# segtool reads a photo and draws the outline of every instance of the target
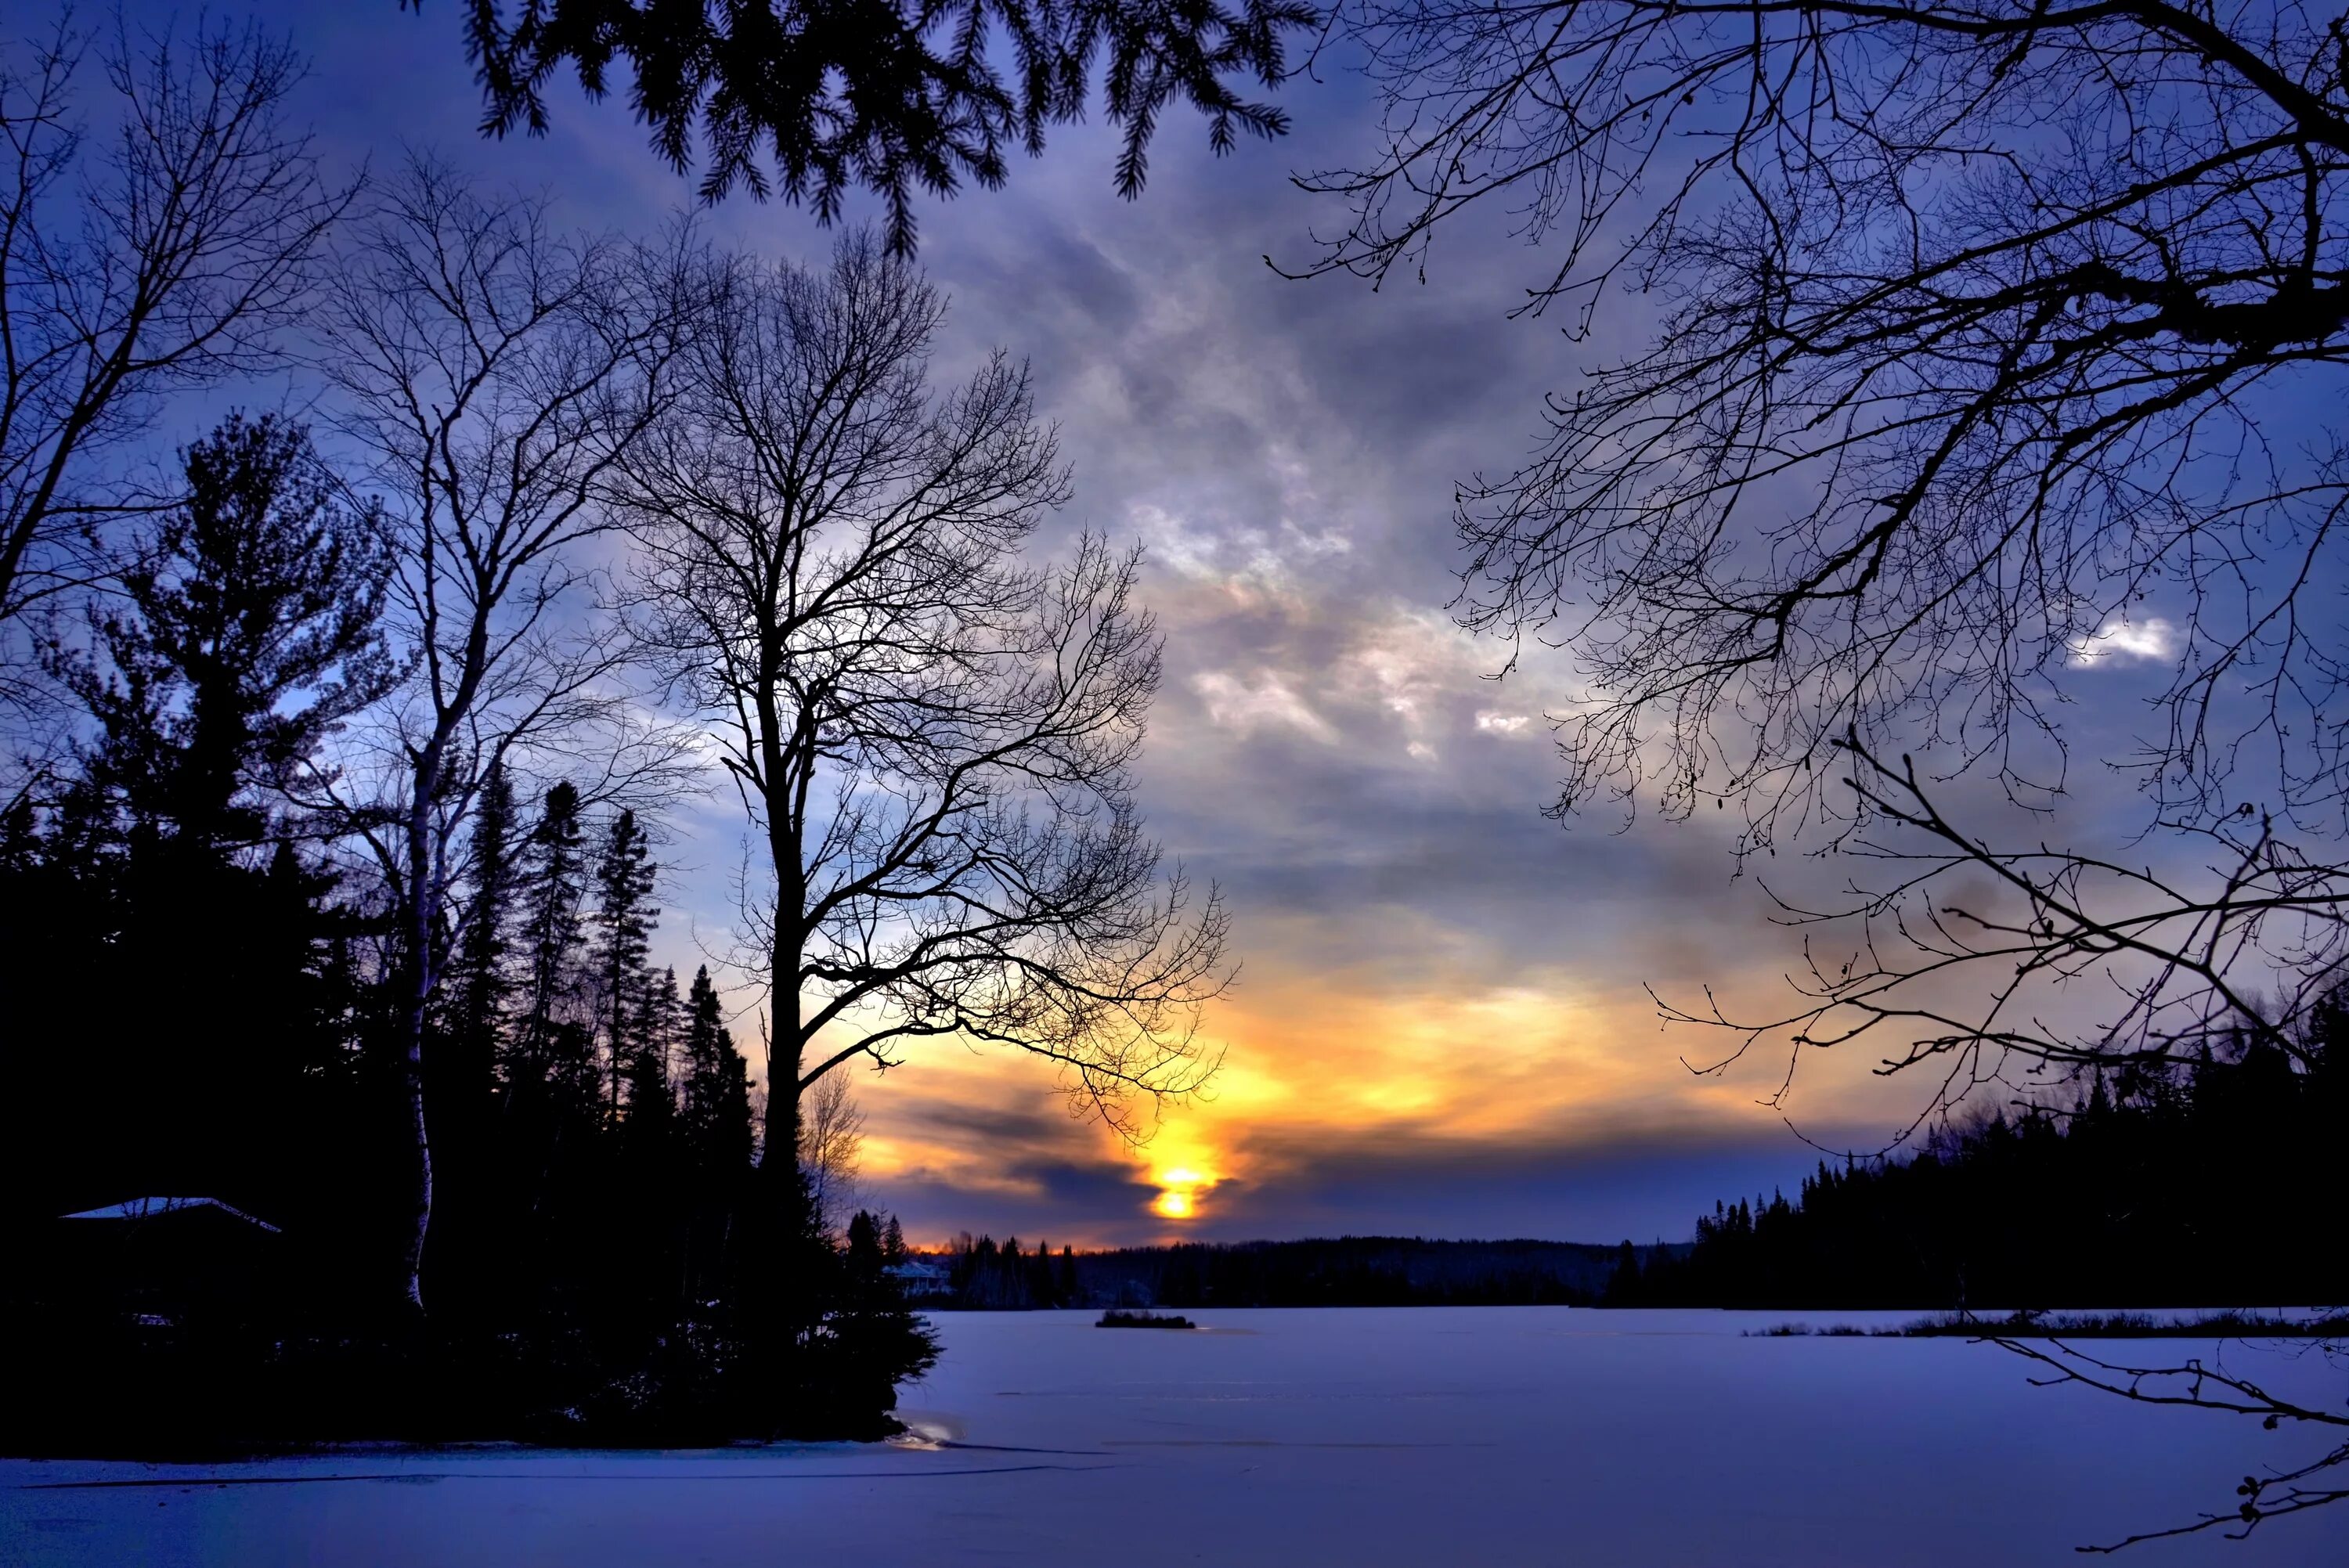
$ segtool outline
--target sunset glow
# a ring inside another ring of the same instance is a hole
[[[1196,1217],[1200,1194],[1215,1184],[1212,1178],[1186,1166],[1164,1169],[1153,1178],[1163,1189],[1151,1204],[1152,1212],[1165,1219],[1185,1221]]]

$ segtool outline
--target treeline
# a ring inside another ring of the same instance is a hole
[[[1683,1257],[1623,1257],[1605,1295],[1609,1305],[2011,1310],[2049,1307],[2218,1306],[2331,1304],[2349,1299],[2349,1256],[2338,1244],[2341,1201],[2349,1171],[2349,1014],[2338,992],[2316,1010],[2299,1065],[2281,1047],[2241,1040],[2182,1065],[2136,1068],[2097,1078],[2067,1104],[2034,1103],[1993,1110],[1937,1131],[1911,1159],[1821,1165],[1795,1195],[1723,1203],[1698,1221],[1695,1244]]]
[[[1600,1245],[1527,1240],[1458,1241],[1350,1236],[1335,1238],[1122,1248],[1072,1255],[1075,1293],[1061,1304],[1080,1306],[1254,1307],[1552,1305],[1588,1305],[1599,1300],[1617,1264],[1617,1250]],[[1642,1259],[1670,1255],[1676,1248],[1667,1245],[1637,1249]]]
[[[999,1247],[989,1235],[974,1239],[966,1231],[956,1237],[942,1259],[933,1259],[946,1267],[948,1290],[947,1300],[933,1304],[969,1309],[988,1310],[1057,1308],[1089,1305],[1073,1249],[1064,1245],[1056,1257],[1046,1241],[1023,1251],[1017,1236],[1009,1237]]]

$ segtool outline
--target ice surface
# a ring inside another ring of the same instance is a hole
[[[1739,1337],[1788,1315],[1469,1308],[1197,1312],[1206,1332],[1136,1334],[1095,1330],[1091,1312],[940,1315],[946,1357],[905,1402],[932,1446],[813,1445],[683,1453],[346,1451],[287,1461],[202,1468],[62,1461],[0,1463],[0,1563],[274,1565],[1021,1564],[1033,1568],[1154,1568],[1157,1564],[1638,1565],[1963,1565],[2078,1563],[2072,1550],[2228,1506],[2242,1473],[2313,1458],[2320,1434],[2262,1431],[2250,1420],[2131,1406],[2084,1389],[2034,1389],[2016,1357],[1960,1340]],[[2349,1563],[2349,1505],[2271,1523],[2240,1546],[2206,1537],[2135,1547],[2119,1561],[2149,1568],[2209,1562],[2263,1568]],[[2315,1357],[2228,1348],[2275,1385],[2337,1404],[2342,1376]],[[1905,1315],[1830,1314],[1817,1321],[1886,1322]],[[2119,1349],[2211,1352],[2136,1340]]]

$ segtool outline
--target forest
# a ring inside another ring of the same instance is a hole
[[[20,1259],[5,1295],[18,1342],[53,1345],[15,1418],[111,1443],[167,1439],[183,1410],[214,1441],[400,1429],[453,1437],[525,1429],[649,1435],[757,1428],[729,1368],[773,1350],[754,1313],[776,1312],[794,1346],[786,1419],[815,1430],[874,1429],[898,1378],[927,1363],[928,1342],[895,1297],[868,1216],[833,1237],[807,1202],[797,1233],[781,1233],[761,1181],[747,1068],[706,965],[686,984],[646,958],[658,920],[656,827],[627,806],[595,810],[567,779],[523,802],[502,766],[489,768],[466,842],[471,881],[429,1025],[426,1056],[438,1214],[427,1287],[449,1305],[424,1337],[383,1333],[380,1281],[398,1244],[399,1099],[381,1046],[394,1006],[375,954],[388,923],[326,856],[262,807],[250,782],[305,759],[326,726],[378,695],[388,668],[378,623],[389,564],[365,514],[338,506],[301,427],[234,416],[184,453],[185,498],[167,514],[86,654],[54,655],[94,726],[47,799],[21,795],[0,825],[13,1088],[5,1103],[8,1203]],[[82,1238],[54,1220],[129,1193],[213,1194],[274,1228],[229,1294],[203,1288],[168,1257],[120,1263],[117,1238]],[[109,1043],[104,1088],[65,1040]],[[199,1387],[222,1378],[245,1391],[204,1414]]]
[[[1624,1255],[1604,1294],[1608,1305],[1814,1308],[1921,1308],[2002,1313],[2054,1307],[2311,1306],[2349,1300],[2349,1259],[2338,1244],[2337,1201],[2349,1164],[2339,1132],[2349,1114],[2349,1011],[2337,993],[2314,1010],[2302,1042],[2305,1068],[2256,1037],[2215,1045],[2186,1063],[2157,1062],[2096,1078],[2082,1093],[1981,1107],[1932,1130],[1912,1154],[1821,1163],[1795,1194],[1724,1202],[1696,1222],[1694,1246],[1667,1258]]]

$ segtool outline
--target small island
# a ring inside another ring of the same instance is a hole
[[[1098,1327],[1131,1327],[1173,1329],[1192,1329],[1196,1326],[1188,1318],[1176,1315],[1112,1308],[1105,1311],[1096,1324]]]

